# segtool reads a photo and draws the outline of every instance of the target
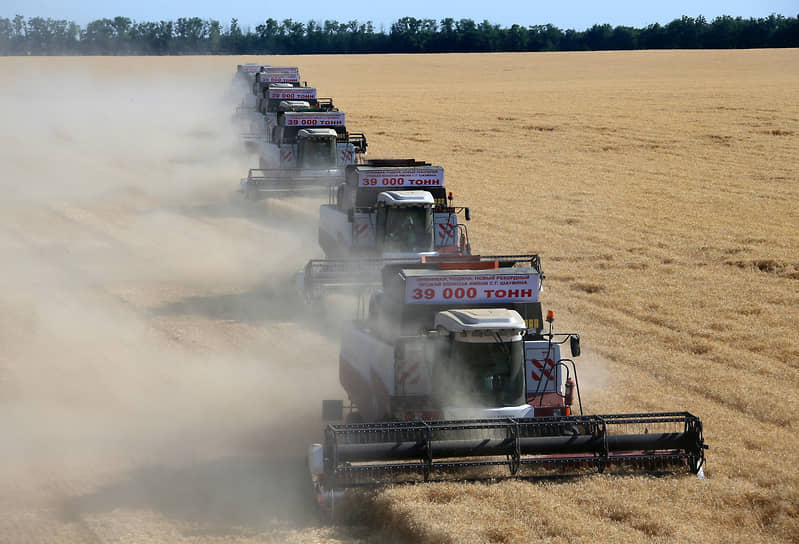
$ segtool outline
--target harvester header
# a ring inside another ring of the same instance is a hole
[[[311,466],[327,494],[321,497],[323,508],[330,508],[333,496],[329,490],[368,485],[389,481],[394,483],[467,479],[538,478],[571,476],[588,472],[628,472],[638,470],[655,473],[673,470],[673,465],[683,465],[694,473],[699,472],[704,461],[704,442],[700,418],[686,412],[651,414],[619,414],[516,419],[510,418],[452,420],[446,421],[416,421],[327,426],[325,446],[310,451]]]

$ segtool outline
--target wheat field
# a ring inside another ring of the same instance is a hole
[[[0,540],[14,542],[586,542],[799,542],[799,472],[796,468],[799,392],[799,50],[752,50],[443,55],[0,59],[2,202],[0,249],[6,271],[0,298],[0,431],[9,439],[0,481]],[[287,288],[294,270],[321,251],[315,247],[315,201],[299,201],[244,207],[230,196],[238,179],[256,161],[240,152],[229,117],[241,93],[229,86],[236,63],[255,61],[300,67],[301,76],[346,112],[348,129],[367,133],[370,157],[414,157],[442,165],[457,205],[471,206],[470,238],[477,253],[539,252],[546,274],[543,307],[554,310],[556,330],[580,332],[584,350],[578,368],[586,413],[688,410],[702,418],[708,445],[706,478],[592,476],[564,483],[436,484],[390,488],[351,498],[346,515],[333,527],[315,521],[303,477],[304,444],[319,439],[318,399],[337,395],[337,323],[352,311],[345,300],[338,316],[308,315]]]

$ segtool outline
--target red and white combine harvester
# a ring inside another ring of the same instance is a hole
[[[284,100],[278,104],[277,121],[270,139],[262,141],[260,145],[259,169],[250,169],[247,178],[241,179],[241,190],[248,199],[255,200],[272,197],[309,195],[309,193],[324,194],[343,180],[345,166],[357,164],[366,153],[367,144],[365,135],[361,133],[349,133],[346,129],[344,112],[325,106],[312,107],[307,101]]]
[[[581,354],[578,334],[553,332],[553,314],[543,318],[539,294],[543,275],[538,255],[490,257],[432,258],[415,265],[390,265],[383,268],[382,288],[372,294],[366,315],[350,324],[343,335],[339,361],[340,381],[350,400],[346,416],[343,401],[323,401],[323,418],[328,421],[324,443],[311,445],[307,457],[320,506],[329,512],[339,491],[350,487],[421,481],[474,479],[559,477],[591,472],[662,472],[683,470],[701,474],[705,448],[700,418],[686,412],[584,415],[574,358]],[[565,357],[560,348],[569,343],[572,358]]]
[[[271,139],[262,142],[259,160],[261,168],[290,168],[294,167],[317,168],[340,168],[352,164],[357,164],[360,156],[366,152],[366,140],[363,134],[349,133],[346,128],[346,117],[344,112],[325,106],[311,106],[307,101],[297,100],[280,101],[278,107],[276,125],[272,130]]]
[[[389,263],[419,263],[421,258],[445,255],[467,255],[471,252],[466,225],[459,222],[459,214],[470,220],[470,208],[452,206],[453,196],[445,189],[443,168],[412,159],[378,159],[347,167],[343,181],[330,191],[329,204],[320,206],[319,243],[327,258],[310,260],[301,276],[301,286],[308,300],[330,291],[332,287],[353,287],[357,289],[379,285],[382,267]]]
[[[305,107],[312,111],[336,111],[333,105],[332,98],[321,98],[317,96],[317,88],[308,87],[306,82],[304,86],[300,86],[299,72],[296,67],[268,67],[261,73],[256,74],[253,84],[253,93],[257,100],[255,108],[262,116],[250,137],[256,140],[259,146],[261,142],[271,142],[274,130],[277,125],[278,114],[281,110],[279,105],[285,101],[300,101],[305,103]]]

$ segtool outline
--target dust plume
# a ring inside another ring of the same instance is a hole
[[[0,217],[0,251],[4,265],[0,293],[0,429],[3,439],[0,499],[63,500],[75,517],[100,509],[143,508],[194,523],[211,521],[256,525],[271,518],[291,519],[303,505],[303,455],[308,441],[319,439],[316,422],[321,398],[337,394],[334,340],[312,327],[292,291],[293,275],[314,252],[316,232],[307,210],[244,204],[234,198],[238,180],[255,161],[242,153],[231,117],[236,105],[229,90],[233,67],[213,73],[171,68],[160,71],[78,70],[65,61],[42,73],[19,66],[0,88]],[[111,66],[117,59],[97,59]]]

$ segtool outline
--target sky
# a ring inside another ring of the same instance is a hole
[[[125,1],[103,0],[0,0],[0,17],[10,18],[17,14],[30,18],[37,16],[71,20],[83,26],[93,20],[121,15],[139,21],[175,20],[180,17],[196,17],[219,20],[226,26],[234,16],[242,28],[253,28],[270,17],[280,21],[288,18],[303,22],[333,20],[344,22],[355,19],[362,23],[371,20],[378,31],[383,26],[387,32],[392,22],[403,16],[441,20],[447,16],[455,19],[468,18],[479,22],[485,20],[506,27],[516,24],[523,26],[552,24],[562,29],[583,30],[595,24],[605,24],[641,27],[654,23],[665,24],[684,15],[695,17],[702,15],[709,21],[720,15],[748,18],[765,17],[773,13],[795,18],[799,12],[799,2],[795,0],[673,0],[666,2],[650,2],[646,0],[480,0],[405,0],[401,2],[312,0],[275,2],[248,0],[143,0]]]

